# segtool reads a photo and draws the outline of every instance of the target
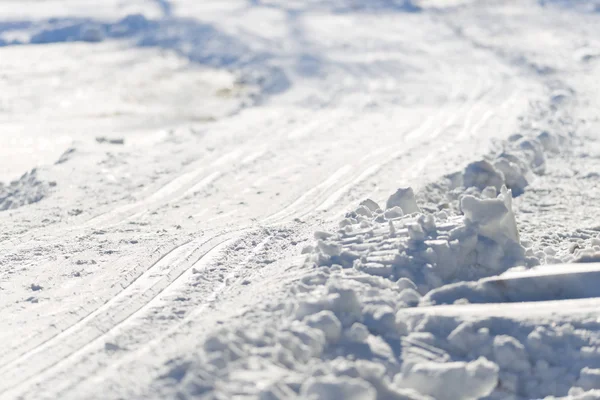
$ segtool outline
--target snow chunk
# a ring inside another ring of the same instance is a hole
[[[394,380],[397,385],[414,389],[421,393],[431,396],[439,400],[457,400],[478,399],[489,395],[498,384],[499,369],[496,364],[484,358],[480,358],[469,363],[463,362],[438,363],[434,362],[422,362],[408,365],[404,371],[396,376]]]
[[[524,346],[516,339],[510,336],[504,335],[499,335],[494,338],[493,346],[493,350],[495,361],[501,368],[505,368],[513,371],[520,372],[528,371],[531,367],[529,363],[527,353]]]
[[[503,173],[507,187],[511,189],[515,196],[519,196],[523,194],[526,188],[529,184],[528,180],[525,175],[525,170],[517,163],[513,162],[506,158],[499,158],[494,164],[495,168]]]
[[[415,289],[411,288],[407,288],[403,290],[399,293],[398,300],[410,306],[414,306],[418,304],[421,298],[421,296]]]
[[[542,143],[535,139],[523,139],[518,142],[519,149],[523,150],[526,156],[530,163],[530,165],[535,171],[543,172],[546,160]]]
[[[466,188],[475,187],[482,191],[489,186],[495,187],[499,191],[504,183],[504,175],[499,171],[489,162],[485,160],[470,163],[466,168],[463,174],[463,183]]]
[[[340,339],[342,331],[342,326],[339,320],[332,311],[325,310],[310,316],[304,319],[308,326],[321,330],[325,335],[326,338],[329,343],[336,343]]]
[[[580,371],[580,376],[578,380],[575,385],[576,386],[581,388],[587,391],[595,389],[600,389],[600,369],[585,367]]]
[[[503,185],[500,196],[496,199],[478,199],[473,196],[464,196],[461,200],[461,208],[467,221],[471,224],[475,226],[479,234],[486,237],[503,246],[509,243],[519,243],[519,237],[514,214],[512,210],[512,202],[511,191],[506,189]]]
[[[400,188],[392,195],[388,199],[386,205],[386,209],[391,209],[395,207],[400,207],[404,214],[409,214],[421,212],[417,204],[413,190],[410,186],[406,188]]]
[[[370,199],[366,199],[360,203],[361,206],[365,206],[367,208],[372,212],[375,212],[379,210],[380,208],[378,204],[374,201]]]
[[[399,218],[403,216],[404,214],[403,209],[397,206],[394,206],[394,207],[387,209],[384,213],[385,218],[389,220],[391,220]]]
[[[346,339],[352,342],[362,342],[366,341],[369,335],[368,328],[364,324],[356,322],[348,329],[343,333]]]

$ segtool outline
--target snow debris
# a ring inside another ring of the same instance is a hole
[[[329,343],[336,343],[340,339],[342,331],[342,326],[340,322],[336,317],[334,313],[330,311],[322,311],[318,313],[310,316],[305,321],[309,327],[318,329],[322,331],[326,338]]]
[[[595,389],[600,389],[600,369],[594,368],[585,367],[581,370],[579,378],[574,386],[581,388],[585,391],[589,391]]]
[[[405,188],[400,188],[392,195],[388,198],[386,205],[386,209],[391,209],[395,207],[399,207],[404,214],[418,213],[420,210],[417,204],[413,190],[409,187]]]
[[[557,153],[567,140],[564,134],[548,130],[534,131],[526,135],[520,134],[513,135],[496,150],[481,160],[468,164],[463,171],[446,175],[441,181],[430,184],[418,195],[417,201],[426,209],[447,209],[453,212],[460,212],[460,199],[467,194],[479,198],[495,198],[503,186],[511,190],[513,196],[517,197],[521,196],[537,175],[543,175],[546,170],[546,153]]]
[[[48,195],[51,187],[56,184],[53,182],[44,182],[38,179],[37,169],[34,169],[22,175],[18,180],[13,181],[7,185],[0,182],[0,211],[18,208],[30,204],[38,202]]]
[[[597,323],[595,317],[579,321],[576,326],[565,320],[559,321],[529,320],[479,315],[476,319],[468,313],[442,317],[438,315],[428,314],[426,309],[411,309],[410,314],[403,312],[398,316],[406,321],[411,332],[406,338],[415,337],[431,342],[424,347],[435,345],[439,351],[445,351],[451,358],[470,363],[485,359],[496,372],[497,384],[492,387],[493,392],[488,392],[485,398],[496,399],[517,398],[536,399],[551,396],[579,396],[586,393],[591,396],[581,398],[594,398],[589,391],[596,390],[600,387],[599,373],[600,357],[597,346]],[[431,361],[424,361],[432,370],[437,371],[454,362],[442,363],[439,367]],[[429,386],[437,385],[438,379],[429,379]],[[404,362],[403,371],[412,367],[410,363]],[[396,384],[402,376],[394,380]],[[436,398],[441,398],[430,393],[425,391]]]
[[[510,336],[504,335],[499,335],[494,338],[493,347],[494,358],[500,367],[519,372],[528,370],[531,366],[528,361],[528,356],[524,346],[516,339]]]
[[[434,362],[424,362],[411,364],[395,377],[394,381],[399,386],[412,388],[421,393],[429,395],[438,400],[478,399],[489,395],[497,385],[499,368],[496,364],[482,357],[469,363],[463,362],[438,363]]]
[[[498,191],[504,184],[504,176],[501,172],[494,168],[492,164],[484,160],[471,163],[466,168],[463,175],[463,180],[465,187],[474,187],[483,190],[488,186],[495,187]]]
[[[106,143],[118,145],[122,145],[125,143],[123,138],[109,138],[102,136],[96,137],[96,139],[97,143]]]
[[[361,206],[365,206],[366,207],[372,212],[376,212],[381,209],[380,208],[378,204],[374,201],[370,199],[366,199],[360,203]]]
[[[524,249],[520,244],[514,215],[512,211],[510,190],[502,186],[500,195],[493,199],[480,199],[470,195],[462,196],[461,205],[465,216],[451,217],[413,212],[419,206],[413,205],[414,196],[411,188],[398,190],[388,201],[389,208],[382,214],[370,214],[364,205],[346,216],[344,227],[334,235],[318,235],[317,249],[310,260],[321,266],[330,266],[336,264],[370,275],[382,277],[395,281],[402,279],[404,289],[401,295],[404,303],[413,304],[423,294],[436,287],[459,280],[473,280],[503,272],[517,265],[528,265]],[[401,206],[408,209],[413,214],[403,215]],[[410,198],[409,207],[402,199]],[[414,285],[410,291],[406,289]]]

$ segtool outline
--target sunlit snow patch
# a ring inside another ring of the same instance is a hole
[[[458,300],[465,300],[471,303],[487,303],[537,301],[572,299],[595,297],[600,297],[600,264],[571,264],[544,266],[525,271],[508,272],[497,277],[486,278],[476,282],[463,282],[445,286],[430,292],[422,299],[425,304],[451,304]]]

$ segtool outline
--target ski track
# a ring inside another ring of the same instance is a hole
[[[143,311],[168,288],[172,288],[191,266],[189,260],[202,246],[216,238],[200,243],[203,239],[197,239],[184,244],[168,253],[123,291],[118,294],[94,312],[39,346],[23,354],[0,369],[0,373],[10,374],[11,378],[5,382],[18,382],[14,387],[0,386],[0,391],[17,388],[34,376],[43,380],[44,372],[49,373],[56,368],[60,368],[64,362],[71,362],[75,359],[84,355],[87,348],[101,342],[105,336],[111,333],[121,325]],[[261,224],[275,225],[289,221],[293,217],[302,218],[316,210],[321,211],[328,209],[345,193],[351,188],[359,184],[366,178],[374,174],[384,165],[403,153],[410,151],[410,147],[405,147],[408,143],[403,143],[404,150],[389,151],[384,157],[378,151],[362,159],[369,166],[371,156],[384,161],[361,170],[347,165],[342,167],[323,182],[307,192],[287,207],[271,216],[264,219]],[[107,318],[117,324],[109,328],[103,328],[101,336],[82,335],[81,331],[99,315],[110,315],[113,308],[126,317],[121,320],[111,317]],[[70,349],[73,344],[69,337],[85,338],[90,341],[67,355],[53,347],[67,342]],[[190,182],[186,173],[176,184],[165,187],[152,197],[163,199],[169,194],[181,191],[181,181]],[[345,176],[353,169],[360,170],[332,194],[322,199]],[[415,167],[412,177],[417,176],[436,154],[430,154]],[[185,254],[184,260],[188,266],[182,270],[181,266],[167,268],[168,264]],[[412,131],[422,133],[426,131],[440,119],[439,114],[423,126]],[[484,96],[479,96],[474,103],[465,105],[460,112],[470,115],[477,104]],[[154,287],[164,277],[168,282],[155,294],[146,295],[146,291]],[[148,299],[146,305],[131,305],[131,298],[137,295],[142,299]],[[459,114],[455,114],[445,121],[444,127],[448,126],[459,118]],[[307,206],[301,207],[310,197],[316,197],[320,203],[311,203]],[[436,130],[428,139],[433,140],[445,130],[441,128]],[[51,362],[47,356],[48,351],[57,356],[58,361]],[[129,311],[125,311],[122,302],[128,301]],[[24,369],[33,365],[38,369],[33,371]],[[414,141],[419,136],[407,135]],[[226,240],[216,245],[219,249],[221,244],[229,243]],[[36,355],[41,359],[37,361],[33,359]],[[442,152],[448,149],[445,145]],[[209,254],[205,253],[200,260]],[[234,157],[229,155],[224,158]],[[170,276],[174,276],[171,282]],[[236,151],[235,156],[239,155]]]
[[[208,239],[197,239],[186,243],[166,254],[126,288],[99,308],[62,332],[5,364],[0,373],[12,377],[4,382],[16,383],[11,386],[0,386],[0,391],[19,387],[41,372],[49,374],[56,368],[60,368],[64,360],[72,361],[85,354],[85,349],[97,343],[120,326],[141,313],[168,288],[172,288],[190,267],[190,258],[215,238]],[[312,213],[326,211],[336,204],[345,193],[379,171],[385,165],[410,151],[424,140],[433,141],[458,121],[463,121],[459,135],[441,148],[440,152],[446,151],[460,140],[472,133],[475,126],[482,124],[491,115],[478,113],[485,100],[499,88],[485,86],[489,81],[479,79],[473,89],[458,111],[447,117],[442,109],[434,116],[427,119],[422,125],[409,130],[400,144],[383,150],[379,149],[363,157],[358,165],[344,165],[324,181],[306,192],[287,207],[261,221],[261,225],[274,225],[285,223],[293,218],[303,218]],[[219,171],[206,174],[199,161],[190,170],[165,185],[142,201],[126,205],[96,217],[83,226],[107,227],[112,223],[119,224],[139,217],[147,212],[150,205],[156,207],[161,203],[177,200],[193,194],[219,178],[224,173]],[[238,149],[224,155],[212,162],[208,168],[224,166],[232,161],[243,157],[240,166],[250,163],[265,154],[266,149],[249,154]],[[105,317],[117,325],[100,327],[101,335],[95,337],[93,332],[86,335],[81,333],[100,316],[109,316],[118,311],[125,318]],[[437,153],[432,153],[420,161],[405,179],[411,180],[418,176]],[[87,342],[73,351],[71,336]],[[167,270],[167,264],[182,257],[183,261]],[[146,294],[158,284],[159,288],[157,294]],[[55,356],[55,360],[46,358],[48,350]],[[62,345],[70,349],[61,351],[55,347]],[[32,364],[36,369],[28,371]],[[130,302],[137,297],[139,302]],[[480,115],[475,122],[474,115]],[[131,303],[123,308],[125,302]],[[138,211],[131,215],[131,210]],[[510,96],[505,102],[512,100]]]
[[[435,159],[471,140],[502,112],[512,108],[524,91],[520,77],[514,87],[495,80],[501,69],[477,64],[474,76],[460,74],[461,79],[452,79],[448,99],[434,114],[404,130],[393,142],[370,148],[356,160],[337,160],[327,175],[304,186],[300,194],[253,221],[241,215],[236,228],[211,226],[198,237],[178,241],[177,245],[162,246],[155,250],[146,266],[132,269],[121,289],[93,310],[80,308],[57,322],[55,330],[20,337],[18,342],[0,355],[0,397],[9,399],[21,396],[28,398],[50,381],[57,383],[41,397],[62,396],[87,381],[101,382],[109,374],[159,347],[164,340],[174,335],[190,322],[196,320],[231,287],[231,281],[274,239],[268,235],[252,248],[242,262],[228,266],[224,277],[214,289],[204,295],[200,304],[187,304],[180,306],[185,317],[165,322],[152,334],[142,337],[133,348],[116,355],[102,353],[111,338],[126,334],[136,335],[140,325],[152,323],[153,315],[166,311],[172,304],[170,299],[186,291],[194,274],[202,270],[209,278],[208,266],[217,262],[235,244],[262,228],[272,228],[289,224],[296,219],[325,218],[332,223],[347,209],[346,195],[393,162],[408,156],[418,159],[401,178],[403,183],[415,183]],[[203,190],[243,171],[249,165],[273,158],[273,154],[285,146],[292,147],[319,137],[322,132],[335,131],[340,121],[357,119],[357,111],[342,107],[346,92],[352,92],[341,85],[328,82],[328,98],[322,100],[320,114],[305,110],[296,115],[297,119],[319,115],[308,123],[300,124],[291,129],[284,111],[265,122],[256,122],[257,128],[273,131],[268,141],[257,146],[250,138],[238,146],[206,159],[199,159],[186,166],[183,172],[162,179],[162,184],[140,193],[141,199],[109,209],[78,225],[66,228],[60,235],[71,235],[93,229],[108,229],[141,219],[165,205],[187,201]],[[599,306],[596,298],[493,306],[489,304],[437,306],[406,310],[407,314],[456,316],[464,318],[479,316],[547,316],[555,313],[554,308],[565,310],[576,307],[579,313],[590,313]],[[372,79],[383,85],[395,85],[395,69],[387,63],[337,65],[346,79],[355,82]],[[406,338],[408,353],[427,360],[448,361],[448,354],[417,340]],[[290,177],[290,171],[300,170],[304,164],[287,165],[284,160],[276,160],[278,168],[252,181],[250,188],[257,189],[276,179]],[[436,58],[432,49],[424,46],[435,70],[449,76],[455,71],[453,66]],[[241,212],[237,209],[230,209],[204,220],[205,224],[229,220]],[[28,245],[40,228],[10,239],[10,244],[16,247]],[[243,193],[251,190],[241,178],[239,185],[232,187]],[[210,210],[206,208],[193,217],[203,217]],[[255,127],[235,127],[241,131]],[[472,87],[465,94],[464,87]]]

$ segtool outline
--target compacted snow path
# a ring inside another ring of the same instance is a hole
[[[0,185],[0,362],[0,398],[284,398],[522,398],[577,395],[600,387],[596,318],[598,266],[547,271],[543,265],[600,260],[597,213],[600,143],[597,133],[598,71],[597,16],[588,2],[474,2],[335,1],[150,1],[93,3],[62,0],[39,3],[9,1],[0,14],[0,78],[7,89],[0,99],[0,127],[4,134],[0,179],[13,182]]]

